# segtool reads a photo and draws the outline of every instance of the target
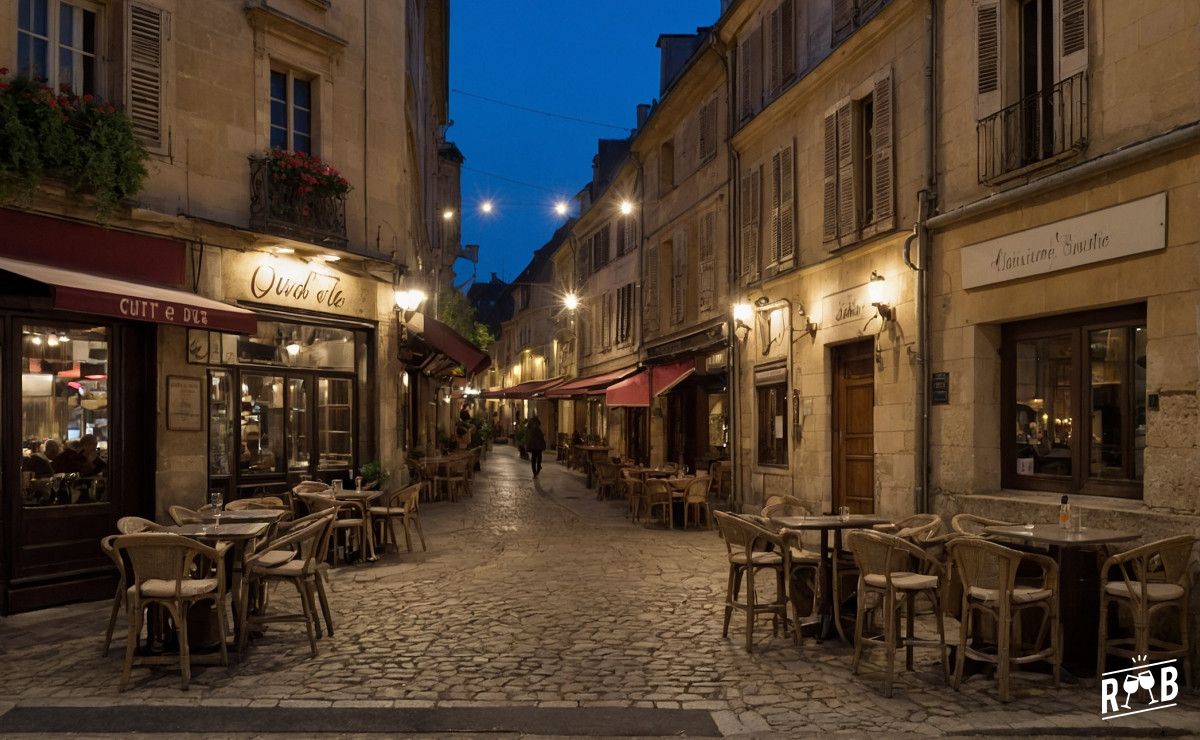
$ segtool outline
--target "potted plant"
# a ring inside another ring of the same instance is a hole
[[[522,421],[517,423],[514,438],[518,448],[520,459],[528,459],[528,452],[525,445],[527,435],[526,422]]]
[[[382,486],[390,476],[388,472],[383,470],[378,460],[373,460],[364,464],[360,470],[364,486],[369,489],[377,488]]]

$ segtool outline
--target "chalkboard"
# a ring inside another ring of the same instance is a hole
[[[949,372],[938,372],[932,374],[931,380],[930,397],[930,403],[933,405],[948,405],[950,402],[950,376]]]

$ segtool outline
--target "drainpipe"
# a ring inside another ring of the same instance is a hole
[[[736,244],[740,195],[738,191],[740,158],[732,143],[737,110],[734,86],[735,73],[733,49],[726,48],[724,54],[720,55],[726,78],[727,110],[727,129],[726,146],[728,158],[727,173],[729,198],[728,217],[728,234],[727,285],[730,289],[730,300],[735,298],[732,294],[737,285]],[[729,416],[728,444],[731,467],[731,486],[730,505],[733,512],[740,512],[742,502],[739,458],[741,449],[740,440],[740,348],[736,337],[734,320],[731,311],[731,306],[727,306],[727,385],[730,403]]]

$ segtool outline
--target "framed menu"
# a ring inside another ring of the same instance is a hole
[[[197,378],[178,376],[167,376],[167,429],[177,431],[201,431],[203,427],[202,413],[203,409],[202,381]]]

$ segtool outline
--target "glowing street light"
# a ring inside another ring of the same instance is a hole
[[[554,209],[556,214],[560,216],[565,216],[568,212],[568,204],[564,201],[560,200],[555,204]]]
[[[621,200],[619,207],[620,213],[623,215],[630,215],[633,210],[633,204],[628,200]]]
[[[564,307],[568,310],[573,311],[577,309],[579,305],[579,301],[578,297],[575,293],[571,292],[564,297]]]
[[[451,209],[447,209],[443,211],[442,217],[445,221],[449,221],[453,219],[455,212]]]
[[[490,200],[484,200],[480,206],[480,210],[485,214],[491,214],[494,209],[494,203]]]

